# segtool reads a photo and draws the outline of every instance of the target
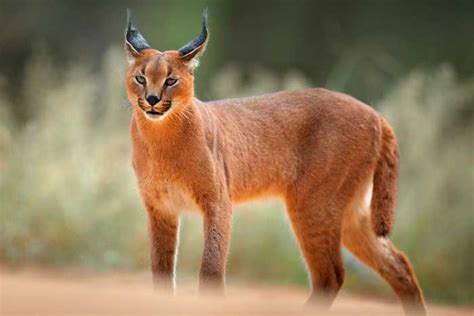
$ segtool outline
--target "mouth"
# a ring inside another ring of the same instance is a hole
[[[165,112],[149,111],[145,111],[147,117],[152,118],[157,118],[163,115],[164,113]]]
[[[167,103],[163,103],[159,108],[160,112],[155,109],[147,110],[143,109],[146,117],[152,119],[156,119],[165,115],[167,111],[171,108],[171,102],[165,102]]]

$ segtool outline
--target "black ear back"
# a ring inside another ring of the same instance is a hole
[[[151,48],[145,39],[134,25],[132,20],[132,16],[131,11],[127,8],[127,26],[125,40],[126,38],[126,45],[132,55],[139,54],[142,50]]]
[[[208,12],[207,8],[203,11],[202,18],[202,28],[201,32],[198,36],[182,47],[178,51],[182,59],[186,60],[190,60],[203,52],[207,43],[209,35],[208,26]]]

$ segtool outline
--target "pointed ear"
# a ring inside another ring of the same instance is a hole
[[[128,8],[127,11],[127,27],[125,37],[125,48],[128,54],[130,64],[133,63],[140,54],[142,50],[150,48],[149,44],[147,42],[137,29],[133,24],[131,12]]]
[[[199,35],[191,41],[178,50],[181,60],[187,63],[193,61],[194,61],[193,65],[197,65],[197,61],[194,59],[203,53],[206,47],[208,40],[209,36],[208,25],[208,12],[207,8],[203,11],[202,18],[202,29],[200,35]]]

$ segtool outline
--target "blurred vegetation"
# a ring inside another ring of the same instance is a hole
[[[282,89],[323,86],[351,94],[372,105],[389,118],[397,133],[401,148],[401,178],[394,241],[412,260],[429,301],[473,304],[474,282],[472,263],[474,234],[473,209],[473,175],[474,47],[469,30],[474,29],[474,2],[400,1],[261,1],[200,1],[143,1],[132,6],[137,24],[150,43],[160,49],[178,48],[198,33],[200,13],[203,7],[210,6],[212,38],[196,77],[198,93],[204,100],[258,94]],[[123,37],[125,1],[4,1],[0,3],[1,36],[4,42],[0,49],[0,262],[17,266],[37,264],[59,267],[84,267],[100,271],[112,269],[147,269],[149,264],[146,219],[138,194],[131,166],[128,127],[130,111],[124,90],[125,57],[120,47]],[[307,277],[282,204],[277,201],[264,201],[237,206],[227,275],[232,281],[307,285]],[[182,220],[178,267],[178,277],[197,276],[200,262],[202,239],[201,219],[191,213]],[[382,282],[346,252],[347,276],[345,289],[365,293],[390,293]]]

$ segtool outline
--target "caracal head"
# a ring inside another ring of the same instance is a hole
[[[197,57],[204,52],[209,37],[206,8],[203,13],[202,20],[202,31],[198,36],[178,50],[167,51],[161,52],[151,47],[133,24],[130,11],[128,11],[128,21],[125,39],[125,48],[128,55],[130,67],[128,71],[126,84],[128,98],[138,115],[142,115],[147,119],[154,121],[162,121],[171,113],[177,114],[185,110],[187,106],[191,104],[194,92],[193,81],[193,71],[198,65]]]

